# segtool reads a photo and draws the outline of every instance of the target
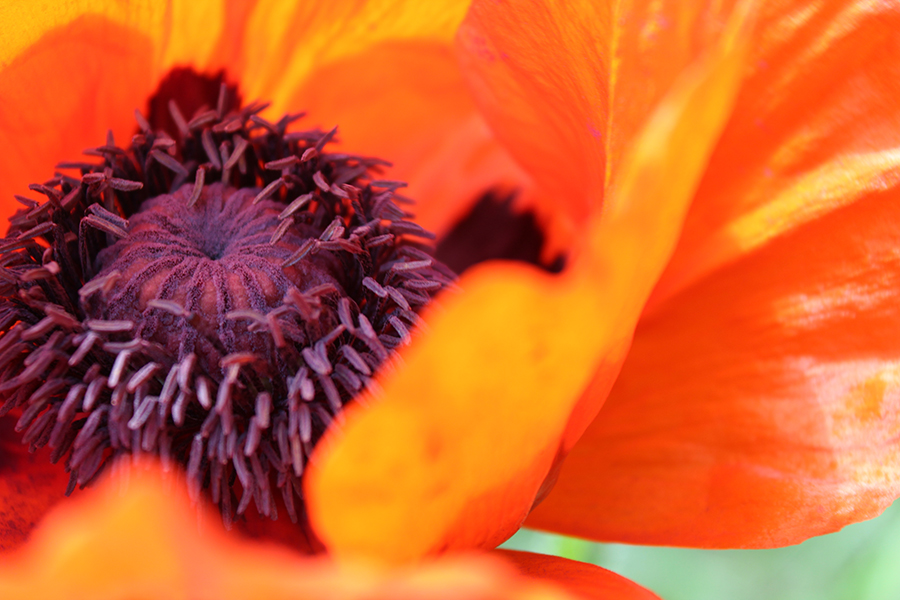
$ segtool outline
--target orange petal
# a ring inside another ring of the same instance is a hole
[[[7,550],[16,547],[24,541],[35,525],[53,505],[64,497],[68,477],[61,465],[50,465],[49,450],[31,454],[17,440],[20,435],[12,431],[16,420],[7,417],[0,419],[0,550]]]
[[[732,31],[703,63],[684,73],[639,139],[605,211],[591,224],[591,242],[563,277],[554,278],[519,264],[489,263],[468,271],[459,282],[465,293],[444,296],[441,304],[423,317],[429,328],[403,355],[403,362],[383,372],[384,397],[363,399],[373,405],[348,409],[346,426],[332,429],[319,446],[305,481],[311,521],[327,546],[339,556],[362,554],[382,560],[400,562],[449,548],[493,547],[520,526],[560,449],[564,451],[600,406],[574,406],[589,380],[611,382],[624,355],[641,307],[671,251],[703,165],[729,109],[741,64],[743,33]],[[579,420],[568,421],[574,408]]]
[[[568,457],[556,489],[530,517],[530,525],[596,539],[706,547],[765,547],[789,545],[877,515],[900,494],[900,330],[900,260],[898,254],[900,190],[882,191],[793,230],[668,300],[638,328],[630,355],[603,411]]]
[[[900,9],[892,3],[826,2],[767,3],[761,7],[760,25],[752,46],[752,56],[733,115],[714,154],[686,222],[683,238],[654,296],[655,304],[730,261],[812,220],[900,182],[900,113],[895,82],[900,80],[900,65],[893,57],[900,44]]]
[[[599,47],[610,42],[608,8],[597,2],[535,2],[503,3],[475,1],[459,32],[458,45],[460,60],[478,103],[498,137],[547,194],[561,218],[570,217],[569,225],[588,216],[603,200],[605,151],[603,137],[607,116],[608,63],[606,51]]]
[[[339,566],[322,557],[305,557],[277,546],[244,541],[223,531],[217,516],[191,506],[182,480],[162,474],[156,467],[131,467],[121,462],[115,467],[119,474],[56,509],[36,532],[32,541],[18,552],[4,554],[0,566],[0,596],[7,600],[39,600],[59,598],[158,599],[189,598],[198,600],[320,598],[412,599],[467,598],[566,600],[567,595],[539,578],[522,577],[495,556],[471,555],[393,571],[380,571],[361,564]],[[604,583],[609,577],[596,578]]]
[[[243,54],[240,63],[246,97],[272,100],[272,111],[279,114],[289,109],[289,101],[298,83],[306,81],[314,69],[366,51],[373,46],[383,42],[402,40],[431,40],[449,44],[468,6],[468,0],[435,0],[427,2],[412,0],[336,0],[329,2],[297,2],[293,0],[259,0],[249,17],[242,45]]]
[[[234,72],[227,61],[230,56],[219,56],[224,46],[234,46],[234,39],[227,36],[235,34],[236,20],[244,18],[250,2],[229,2],[225,0],[168,0],[164,3],[145,0],[146,6],[158,11],[161,4],[165,9],[164,17],[166,26],[162,31],[168,30],[168,35],[159,38],[162,51],[158,57],[160,73],[164,73],[175,66],[189,65],[199,72],[224,68]],[[131,0],[125,5],[134,10],[148,9]]]
[[[126,143],[135,129],[133,110],[145,107],[147,98],[166,69],[175,64],[192,64],[202,71],[218,39],[222,9],[221,2],[139,2],[117,3],[90,1],[68,2],[51,11],[36,11],[32,2],[4,2],[0,10],[0,22],[7,24],[0,50],[0,176],[0,211],[7,217],[19,207],[12,194],[34,196],[26,186],[52,178],[55,164],[64,160],[79,160],[83,149],[104,143],[107,130],[112,130],[120,143]]]
[[[521,573],[531,577],[552,581],[573,594],[583,598],[602,600],[659,600],[656,595],[633,582],[610,571],[594,565],[565,559],[560,557],[513,551],[498,551],[502,556],[515,564]]]
[[[112,129],[120,143],[128,140],[133,129],[133,110],[144,104],[154,82],[145,74],[152,68],[152,45],[148,39],[131,30],[94,16],[86,16],[50,32],[16,58],[0,72],[0,195],[4,215],[8,216],[21,206],[12,198],[15,193],[41,201],[46,199],[28,190],[28,184],[42,182],[53,176],[55,164],[64,160],[79,160],[85,148],[103,144],[108,129]]]
[[[25,53],[47,33],[64,28],[76,21],[85,17],[98,18],[122,28],[126,28],[142,37],[148,38],[154,49],[159,68],[167,69],[175,65],[190,64],[205,68],[219,39],[224,21],[225,0],[132,0],[128,2],[114,2],[107,0],[73,0],[53,6],[51,10],[27,0],[6,0],[0,7],[0,22],[7,24],[0,50],[0,65],[4,68],[17,57]],[[58,69],[53,73],[65,73],[70,76],[78,72]],[[101,46],[103,40],[95,40]]]
[[[407,182],[410,188],[403,193],[416,200],[413,210],[420,225],[439,234],[456,221],[479,195],[491,187],[521,188],[527,184],[527,177],[494,138],[472,101],[460,73],[451,46],[423,39],[379,44],[362,54],[350,56],[314,71],[289,102],[291,107],[308,112],[307,121],[328,130],[337,125],[342,147],[355,153],[389,159],[394,165],[386,173],[386,177]]]
[[[607,165],[606,169],[607,185],[615,184],[617,173],[628,153],[631,145],[651,113],[685,68],[714,46],[736,11],[740,13],[748,10],[737,0],[726,0],[709,3],[678,0],[627,0],[623,2],[610,3],[612,13],[608,18],[611,30],[603,56],[612,65],[608,95],[608,127],[602,133],[605,137]]]
[[[575,229],[600,205],[617,178],[625,155],[655,109],[683,71],[718,41],[735,2],[719,2],[712,11],[708,4],[673,0],[637,0],[620,2],[548,1],[520,2],[474,2],[459,36],[460,57],[477,100],[493,130],[542,188],[546,214],[554,220],[555,234]]]

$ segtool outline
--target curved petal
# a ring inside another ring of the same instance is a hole
[[[475,2],[459,33],[460,57],[477,101],[495,133],[542,188],[546,217],[552,220],[555,236],[571,234],[609,196],[628,150],[650,116],[682,72],[718,41],[735,2],[695,3],[676,0],[627,0],[616,2],[594,2],[590,0],[527,0],[519,2]]]
[[[896,101],[900,67],[894,57],[900,49],[900,9],[892,3],[818,2],[764,3],[748,69],[733,115],[711,161],[688,217],[682,239],[650,303],[655,306],[684,287],[771,240],[839,208],[880,190],[897,186],[900,178],[900,106]]]
[[[394,165],[387,173],[388,178],[408,182],[409,188],[403,192],[418,203],[413,207],[417,223],[438,234],[458,220],[478,197],[488,189],[498,187],[522,189],[528,185],[528,178],[495,139],[469,96],[451,47],[446,44],[423,39],[381,44],[318,69],[311,74],[289,102],[289,108],[308,111],[307,120],[327,131],[337,124],[342,147],[352,152],[389,159]]]
[[[218,39],[223,8],[221,2],[141,2],[115,3],[86,0],[66,3],[52,11],[37,11],[31,2],[4,2],[0,10],[0,22],[17,25],[6,27],[0,50],[0,175],[0,211],[9,216],[18,206],[12,194],[29,195],[27,185],[51,178],[55,164],[64,160],[78,160],[83,149],[103,143],[107,130],[112,130],[120,142],[128,139],[134,130],[133,109],[143,107],[165,69],[175,64],[189,63],[202,71]]]
[[[383,395],[348,410],[346,426],[331,429],[317,448],[304,482],[312,524],[328,547],[339,556],[360,554],[395,563],[449,548],[493,547],[515,531],[529,510],[556,457],[600,407],[596,404],[576,408],[580,421],[568,422],[579,395],[590,380],[611,382],[621,363],[642,305],[674,245],[687,204],[733,98],[743,46],[744,32],[732,30],[708,59],[683,74],[636,143],[615,194],[590,226],[590,244],[563,276],[555,278],[519,264],[488,263],[467,271],[460,281],[463,294],[443,297],[441,306],[424,315],[429,334],[416,339],[397,365],[382,372]]]
[[[50,464],[49,451],[44,451],[34,454],[29,453],[26,447],[17,441],[18,434],[13,433],[14,420],[8,417],[0,419],[0,551],[15,548],[25,540],[35,525],[53,505],[62,498],[69,478],[60,466]]]
[[[631,581],[612,572],[597,566],[553,556],[514,551],[498,551],[507,559],[514,563],[522,573],[531,577],[552,581],[573,594],[583,598],[602,600],[659,600],[655,594]]]
[[[601,414],[569,455],[555,490],[530,518],[530,525],[597,539],[706,547],[768,547],[795,544],[811,536],[832,532],[847,524],[876,516],[900,494],[900,418],[900,258],[898,251],[900,191],[892,190],[871,196],[800,227],[676,295],[639,326],[630,355]]]
[[[93,17],[129,30],[149,39],[155,51],[154,56],[162,69],[186,63],[205,68],[219,39],[225,17],[224,0],[180,0],[113,2],[106,0],[74,0],[59,4],[48,10],[27,0],[7,0],[0,8],[0,22],[7,24],[0,50],[0,66],[5,67],[16,58],[27,51],[47,33],[63,28],[84,17]],[[69,74],[73,72],[57,70]]]
[[[0,197],[4,214],[8,216],[21,206],[12,198],[15,193],[41,201],[45,199],[27,190],[29,184],[42,182],[53,176],[55,164],[64,160],[78,160],[85,148],[101,144],[110,128],[119,140],[128,139],[133,128],[133,109],[144,104],[153,84],[146,72],[152,70],[152,45],[148,39],[127,28],[113,24],[99,17],[83,17],[49,33],[0,71],[0,146],[2,153],[0,164]],[[54,74],[67,73],[62,85]]]
[[[476,100],[498,137],[535,180],[561,215],[571,219],[561,226],[571,229],[576,220],[586,218],[603,200],[605,151],[602,136],[608,115],[607,96],[609,73],[608,48],[598,47],[612,43],[607,3],[542,1],[507,3],[479,2],[475,1],[458,34],[459,57]]]
[[[417,599],[443,598],[565,600],[568,596],[541,579],[520,576],[496,557],[475,554],[394,571],[380,571],[365,565],[337,565],[322,557],[305,557],[276,546],[243,541],[223,531],[217,516],[202,510],[198,521],[197,508],[190,505],[183,481],[162,474],[155,468],[130,468],[119,462],[118,475],[55,510],[44,522],[29,544],[16,553],[5,553],[0,562],[0,596],[7,600],[66,598],[138,598],[149,599],[190,598],[199,600],[316,598]]]
[[[607,128],[600,133],[607,149],[606,185],[615,185],[616,173],[648,117],[685,68],[697,60],[713,46],[728,27],[735,14],[744,14],[750,11],[737,0],[724,0],[710,3],[675,0],[621,0],[610,4],[609,20],[611,32],[607,59],[611,65],[609,81]],[[759,7],[753,6],[754,20]]]
[[[298,82],[305,81],[315,68],[358,54],[381,42],[417,39],[439,41],[449,44],[469,4],[468,0],[437,0],[426,2],[411,0],[337,0],[330,2],[297,2],[293,0],[259,0],[250,15],[241,45],[243,53],[238,67],[243,77],[242,85],[247,97],[271,99],[273,112],[280,114],[288,110],[288,102]]]

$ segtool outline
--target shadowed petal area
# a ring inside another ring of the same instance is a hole
[[[836,211],[795,230],[672,297],[637,329],[633,347],[603,411],[568,457],[555,490],[530,518],[529,525],[596,539],[703,547],[771,547],[793,544],[879,514],[900,492],[897,439],[900,433],[900,258],[898,251],[900,194],[892,189]]]
[[[24,541],[34,526],[52,505],[62,499],[69,477],[60,466],[50,464],[49,450],[32,454],[17,440],[20,434],[14,433],[15,418],[0,418],[0,551],[16,547]]]
[[[305,482],[312,525],[329,548],[339,557],[362,555],[389,562],[401,562],[448,549],[495,546],[516,530],[529,510],[555,459],[571,445],[599,408],[599,402],[575,405],[583,389],[592,381],[609,385],[619,369],[643,304],[672,249],[700,173],[730,109],[739,74],[745,35],[738,17],[728,34],[708,57],[683,74],[638,138],[605,211],[589,223],[589,242],[563,275],[555,278],[523,265],[495,262],[475,266],[460,279],[461,295],[445,294],[424,317],[429,329],[402,356],[402,365],[382,373],[383,396],[362,398],[368,407],[350,407],[345,427],[331,429],[317,448]]]
[[[612,572],[595,565],[569,560],[560,557],[515,551],[502,551],[498,551],[502,556],[515,564],[521,573],[533,577],[553,581],[568,591],[580,597],[599,600],[627,599],[640,600],[660,600],[656,595],[633,582]]]
[[[151,466],[130,467],[120,462],[116,475],[52,512],[25,547],[14,553],[4,553],[0,562],[0,596],[7,600],[58,598],[115,598],[223,600],[348,598],[424,600],[442,598],[564,600],[570,597],[553,585],[558,569],[551,569],[546,578],[529,562],[522,576],[497,556],[469,555],[385,572],[362,564],[336,564],[325,558],[308,558],[276,546],[255,543],[226,534],[219,523],[218,516],[190,505],[183,480]],[[594,575],[595,585],[629,589],[617,576],[604,572]],[[645,597],[631,592],[608,597],[628,599]]]
[[[528,178],[494,137],[469,96],[450,44],[424,40],[409,40],[382,44],[314,71],[297,91],[290,103],[291,107],[308,112],[307,121],[326,130],[336,126],[342,146],[360,154],[388,158],[394,166],[386,173],[390,178],[407,182],[410,186],[402,192],[417,201],[412,208],[420,225],[440,235],[487,189],[498,187],[522,189],[528,185]]]
[[[429,40],[449,44],[469,4],[469,0],[436,0],[428,2],[413,0],[338,0],[331,2],[297,2],[293,0],[259,0],[249,16],[242,44],[243,53],[239,65],[243,78],[243,88],[249,98],[264,97],[273,103],[272,111],[277,114],[290,110],[289,102],[298,82],[305,81],[314,69],[364,52],[379,43],[402,40]]]
[[[764,3],[745,78],[733,114],[714,153],[688,217],[682,239],[650,302],[653,308],[684,287],[771,240],[839,208],[898,185],[900,174],[900,64],[895,58],[900,50],[900,8],[894,3],[832,2]]]

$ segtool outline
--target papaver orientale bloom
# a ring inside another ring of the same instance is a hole
[[[567,252],[567,268],[555,277],[525,264],[490,262],[471,268],[457,281],[462,293],[444,297],[423,315],[427,326],[379,378],[380,390],[350,408],[319,444],[303,480],[312,527],[335,557],[399,565],[444,551],[495,547],[525,521],[538,527],[600,539],[721,547],[771,546],[792,543],[876,514],[894,498],[895,349],[893,211],[897,127],[892,52],[899,39],[894,7],[847,2],[724,3],[713,7],[680,3],[508,2],[272,2],[240,4],[70,4],[48,12],[13,3],[0,16],[10,26],[0,59],[0,127],[4,144],[2,198],[46,178],[49,167],[102,140],[108,127],[122,140],[134,130],[130,117],[174,66],[189,65],[199,72],[224,71],[246,97],[272,100],[272,113],[307,109],[307,120],[339,128],[343,149],[392,160],[391,177],[409,181],[419,223],[442,235],[486,188],[510,186],[545,219],[553,244]],[[4,513],[36,520],[60,488],[54,471],[35,458],[10,460],[3,481]],[[85,566],[98,583],[110,574]],[[53,547],[45,536],[34,547]],[[593,570],[596,582],[612,577]]]

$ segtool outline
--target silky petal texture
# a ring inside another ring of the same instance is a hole
[[[314,69],[366,51],[377,44],[390,41],[419,39],[450,43],[469,4],[468,0],[436,0],[425,2],[414,0],[336,0],[329,2],[298,2],[294,0],[259,0],[250,15],[241,44],[242,54],[237,71],[242,73],[242,88],[248,98],[264,97],[272,103],[272,112],[279,114],[290,109],[289,100],[298,82],[305,81]]]
[[[318,447],[306,475],[305,488],[312,524],[331,552],[341,558],[360,554],[387,562],[402,562],[447,549],[495,546],[519,527],[564,443],[570,418],[580,391],[592,380],[613,379],[623,358],[641,307],[673,247],[690,198],[733,99],[746,32],[737,28],[743,19],[735,19],[735,26],[707,59],[685,72],[650,120],[625,163],[617,192],[590,225],[591,242],[564,276],[554,278],[523,265],[491,262],[468,271],[459,281],[463,294],[446,296],[423,317],[429,328],[402,356],[402,363],[382,374],[383,395],[363,397],[361,404],[346,411],[346,424],[330,430]]]
[[[515,563],[521,572],[530,576],[555,582],[568,591],[581,597],[599,600],[607,600],[619,598],[626,598],[636,600],[659,600],[657,595],[629,580],[603,568],[590,564],[565,559],[560,557],[513,551],[500,551],[504,557]]]
[[[65,160],[77,160],[85,148],[101,144],[110,129],[121,143],[129,139],[134,129],[133,109],[143,107],[162,74],[175,64],[189,63],[202,70],[207,65],[224,21],[222,2],[117,2],[69,2],[48,11],[29,2],[4,2],[0,10],[0,22],[16,25],[6,27],[0,57],[0,148],[4,148],[0,162],[0,209],[8,216],[18,207],[13,194],[30,195],[27,185],[51,178],[55,163]]]
[[[569,456],[554,494],[532,516],[532,525],[599,539],[709,547],[764,547],[788,545],[879,514],[900,492],[897,443],[900,432],[900,327],[898,323],[900,260],[896,244],[900,228],[894,216],[900,208],[900,192],[893,190],[874,195],[796,230],[676,296],[639,328],[630,356],[602,413]]]
[[[900,94],[900,65],[894,58],[900,51],[900,7],[891,3],[835,1],[831,2],[777,2],[764,5],[744,84],[733,114],[712,159],[687,220],[682,240],[651,301],[655,305],[721,266],[791,230],[878,191],[897,186],[900,178],[900,106],[895,100]]]
[[[68,481],[68,476],[59,466],[50,464],[49,450],[33,454],[16,439],[20,434],[14,433],[15,420],[8,417],[0,420],[0,550],[12,549],[22,543],[38,521],[52,505],[61,500]]]
[[[476,99],[498,137],[546,193],[546,198],[567,222],[553,226],[572,229],[577,220],[587,218],[603,199],[605,154],[601,134],[606,125],[609,66],[607,48],[601,47],[610,41],[609,15],[601,2],[532,2],[496,3],[475,1],[458,34],[459,57]]]
[[[772,348],[749,346],[761,337],[738,328],[734,340],[684,314],[687,298],[696,299],[696,287],[757,263],[754,254],[833,213],[847,215],[846,206],[873,201],[898,185],[897,155],[900,109],[894,101],[900,76],[890,49],[900,47],[895,5],[834,2],[808,5],[768,4],[760,20],[741,93],[689,213],[682,239],[642,318],[655,325],[638,329],[634,358],[626,363],[625,374],[667,372],[698,351],[683,375],[699,377],[700,365],[710,365],[703,381],[733,381],[720,393],[707,391],[686,403],[670,398],[670,375],[648,378],[642,387],[623,379],[601,416],[566,464],[554,494],[528,521],[533,526],[604,539],[705,546],[767,546],[795,542],[878,513],[894,495],[891,470],[876,468],[879,437],[868,438],[872,424],[851,428],[828,442],[749,428],[746,403],[753,397],[760,410],[786,406],[789,398],[819,419],[842,410],[823,382],[836,378],[863,391],[891,370],[882,363],[868,372],[855,366],[860,351],[892,361],[893,349],[883,347],[864,314],[880,307],[849,294],[846,306],[832,297],[819,308],[859,312],[855,321],[847,321],[842,339],[856,331],[856,339],[823,358],[811,347],[806,376],[792,354],[772,354]],[[761,439],[782,439],[788,444],[779,455],[784,462],[767,476],[744,473],[760,466],[764,446],[718,447],[719,441],[744,424]],[[834,472],[793,470],[790,465],[808,463],[810,443],[835,461]],[[856,256],[857,271],[876,283],[891,276],[869,271],[873,258],[857,252],[835,259],[837,266]],[[813,299],[831,286],[829,272],[822,266],[815,278],[802,278]],[[751,330],[768,328],[771,318],[762,306],[743,326]],[[732,292],[716,299],[721,311],[738,310],[742,299]],[[779,246],[799,255],[785,260],[819,260],[814,251],[795,245]],[[738,489],[752,479],[761,491],[741,501]],[[766,358],[753,364],[753,382],[739,364],[755,354]],[[857,395],[846,391],[844,410],[853,414]],[[701,341],[705,331],[715,341],[707,345],[686,341],[688,334]],[[784,390],[788,371],[798,380],[792,393]],[[763,284],[784,293],[774,271],[772,281]],[[685,330],[662,322],[680,318]],[[769,365],[772,374],[757,373],[760,363]],[[869,441],[856,456],[856,440]],[[835,508],[825,494],[847,505]],[[653,346],[653,360],[640,351]],[[668,410],[669,426],[664,423],[661,410]],[[798,490],[806,482],[818,491]],[[665,355],[675,363],[656,364]],[[623,485],[640,491],[619,493]],[[724,404],[712,411],[714,400]]]
[[[671,87],[680,73],[718,40],[734,2],[706,3],[661,0],[605,2],[558,0],[529,0],[520,2],[475,2],[459,36],[460,56],[477,101],[494,131],[542,188],[545,214],[552,221],[554,237],[569,236],[609,195],[624,156],[656,106]]]
[[[64,598],[119,599],[263,600],[335,598],[398,599],[447,599],[452,598],[546,600],[564,600],[571,597],[550,582],[558,578],[559,566],[552,562],[545,580],[540,574],[540,558],[519,559],[528,563],[525,577],[497,556],[470,555],[392,571],[381,571],[365,565],[338,565],[323,557],[309,558],[280,547],[239,540],[222,529],[218,515],[191,506],[182,479],[162,474],[154,465],[132,467],[119,462],[116,475],[52,512],[20,552],[0,554],[0,596],[7,600],[36,600]],[[615,575],[602,571],[588,575],[597,589],[625,590],[608,598],[627,600],[641,598],[640,589]],[[581,576],[582,589],[591,590],[592,582]],[[575,575],[582,575],[582,569],[574,568]]]
[[[607,128],[602,133],[606,150],[606,181],[608,186],[615,185],[616,173],[631,144],[647,117],[684,68],[699,58],[722,34],[735,11],[740,14],[750,9],[733,0],[718,0],[714,2],[685,2],[681,0],[620,0],[610,3],[612,29],[610,47],[611,74],[609,79]],[[753,2],[754,21],[764,2]],[[787,5],[794,0],[775,0]]]
[[[481,194],[494,188],[517,189],[522,194],[529,186],[529,179],[494,137],[472,101],[465,85],[452,49],[448,44],[422,40],[412,40],[383,44],[313,71],[288,104],[309,113],[305,122],[329,130],[336,125],[341,146],[360,154],[387,158],[394,164],[385,174],[391,179],[407,182],[410,186],[402,192],[417,202],[412,208],[417,223],[439,235],[455,223]]]

